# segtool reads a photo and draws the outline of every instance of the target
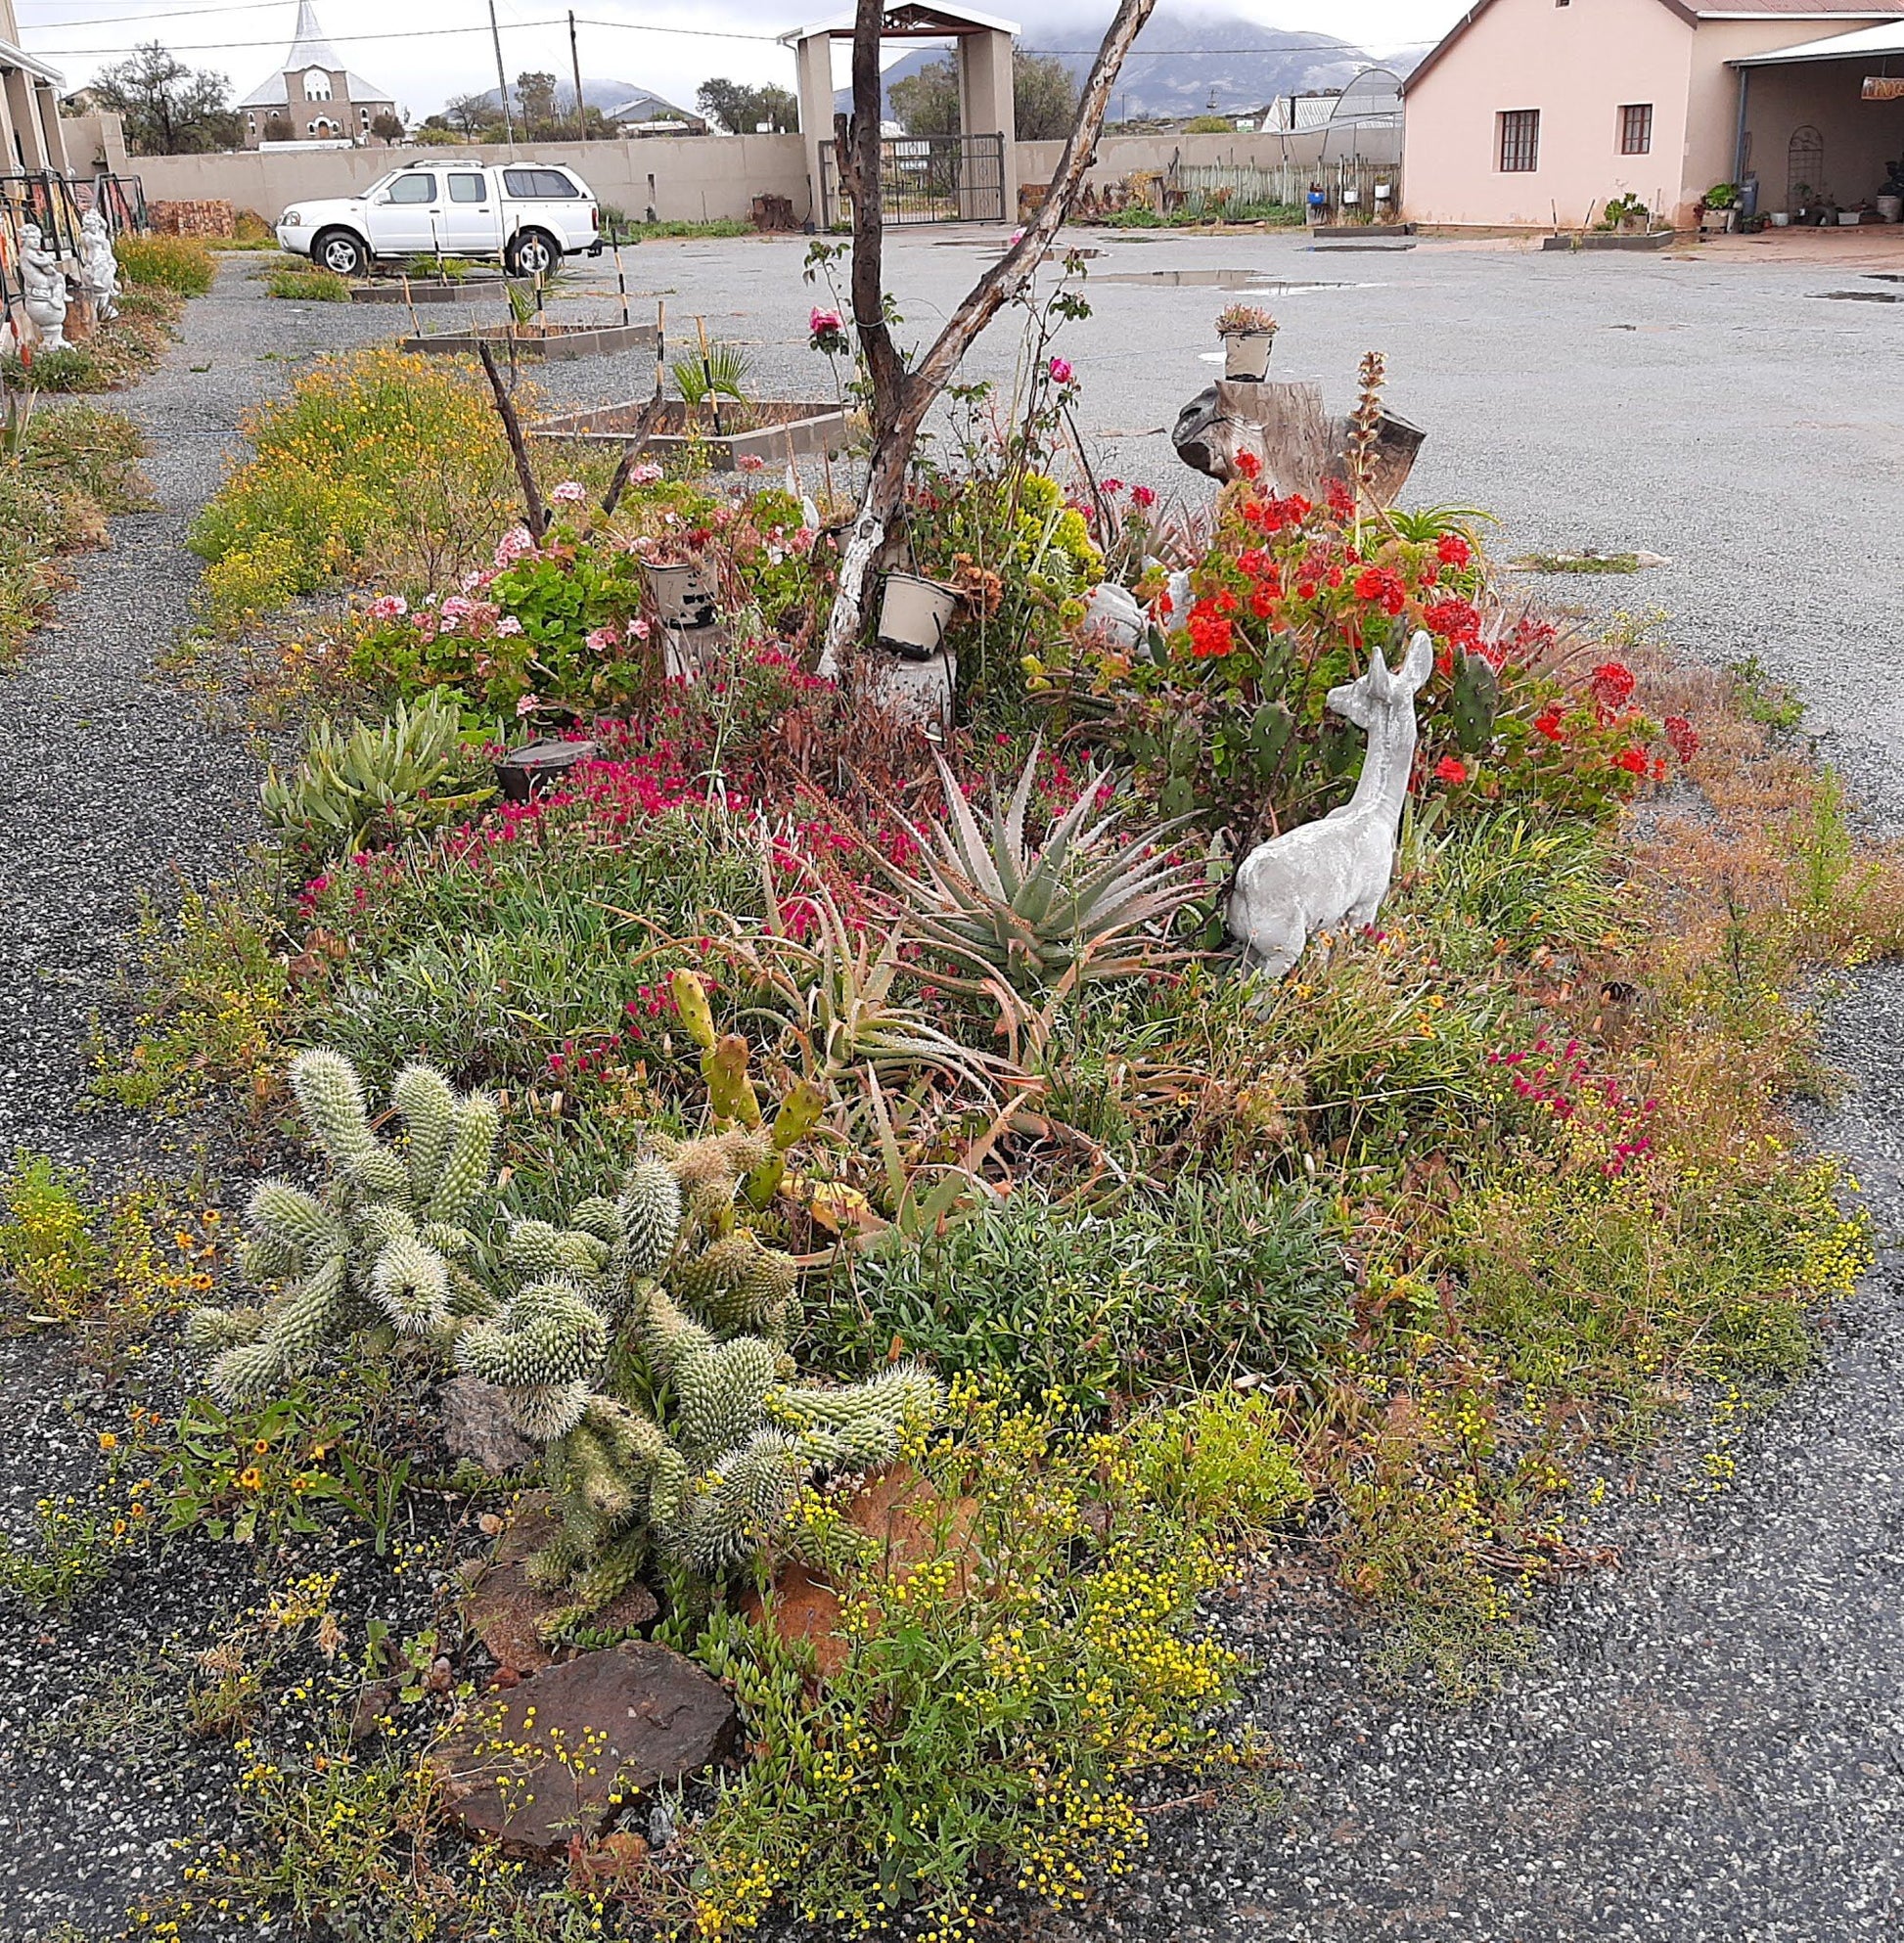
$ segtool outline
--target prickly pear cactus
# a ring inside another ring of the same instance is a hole
[[[439,1072],[422,1063],[407,1066],[391,1088],[391,1104],[406,1129],[401,1145],[384,1142],[372,1130],[363,1086],[347,1059],[317,1049],[299,1056],[291,1068],[291,1088],[309,1135],[329,1165],[329,1178],[315,1194],[278,1177],[260,1183],[247,1210],[243,1265],[249,1279],[272,1289],[262,1304],[229,1310],[200,1309],[187,1320],[187,1340],[215,1354],[210,1373],[213,1387],[229,1404],[262,1399],[306,1369],[319,1351],[377,1322],[405,1334],[447,1341],[465,1317],[484,1311],[492,1299],[470,1271],[476,1242],[464,1222],[489,1185],[499,1114],[488,1095],[458,1095]]]
[[[1491,745],[1500,700],[1499,682],[1494,669],[1481,657],[1473,654],[1463,654],[1456,668],[1450,692],[1449,706],[1457,746],[1467,754],[1479,755]]]

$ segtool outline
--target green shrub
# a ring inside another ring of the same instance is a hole
[[[114,249],[126,284],[156,286],[189,298],[209,293],[216,276],[216,260],[209,247],[200,239],[155,235],[124,235],[115,240]]]
[[[844,1659],[820,1686],[805,1653],[721,1613],[698,1642],[697,1656],[734,1685],[756,1755],[693,1833],[698,1933],[721,1937],[750,1929],[774,1904],[842,1935],[883,1928],[904,1909],[928,1938],[965,1938],[999,1888],[1063,1911],[1122,1871],[1147,1839],[1134,1785],[1159,1768],[1214,1766],[1210,1713],[1230,1693],[1241,1662],[1201,1631],[1196,1602],[1225,1575],[1228,1538],[1258,1542],[1309,1496],[1270,1409],[1233,1399],[1203,1400],[1118,1436],[1079,1436],[1037,1415],[1001,1409],[965,1391],[966,1438],[943,1440],[920,1462],[938,1497],[921,1503],[918,1552],[898,1565],[878,1558],[849,1574],[840,1629]]]
[[[0,1188],[0,1272],[31,1309],[69,1309],[94,1290],[106,1267],[106,1252],[93,1235],[83,1177],[42,1155],[21,1155]]]
[[[329,302],[346,302],[350,300],[350,286],[345,278],[319,266],[291,265],[274,271],[265,282],[267,294],[275,298]]]
[[[0,360],[0,383],[9,391],[82,392],[105,388],[96,355],[89,344],[69,342],[57,349],[34,352],[29,364],[13,351]]]
[[[1313,1194],[1254,1179],[1183,1176],[1168,1195],[1135,1194],[1100,1212],[1056,1201],[1028,1186],[915,1246],[894,1242],[841,1270],[808,1325],[819,1358],[870,1369],[884,1360],[895,1339],[946,1372],[975,1372],[1013,1384],[1028,1399],[1055,1390],[1077,1408],[1252,1373],[1278,1381],[1299,1373],[1346,1327],[1352,1286],[1346,1261]]]

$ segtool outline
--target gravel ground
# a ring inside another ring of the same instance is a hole
[[[1834,1321],[1820,1370],[1739,1438],[1737,1484],[1719,1497],[1697,1492],[1698,1449],[1671,1445],[1604,1522],[1625,1561],[1558,1597],[1536,1659],[1481,1706],[1441,1712],[1377,1692],[1353,1614],[1320,1589],[1246,1588],[1222,1615],[1266,1666],[1249,1707],[1288,1759],[1283,1804],[1252,1819],[1161,1818],[1144,1870],[1071,1934],[1195,1943],[1396,1938],[1530,1943],[1593,1936],[1780,1943],[1890,1936],[1904,1928],[1904,1465],[1898,1429],[1904,1348],[1891,1255]],[[1092,265],[1095,317],[1063,341],[1082,380],[1083,421],[1120,475],[1174,490],[1187,482],[1161,429],[1211,374],[1209,324],[1223,293],[1111,285],[1108,274],[1229,266],[1325,287],[1275,294],[1283,374],[1319,377],[1339,405],[1366,345],[1389,351],[1393,407],[1431,429],[1411,497],[1488,505],[1509,548],[1649,548],[1674,564],[1631,580],[1546,582],[1548,592],[1600,609],[1662,607],[1689,651],[1720,660],[1751,653],[1806,695],[1823,746],[1878,820],[1904,820],[1904,775],[1889,753],[1901,712],[1881,655],[1897,494],[1897,401],[1872,380],[1894,364],[1904,309],[1813,301],[1857,277],[1801,260],[1550,257],[1441,246],[1324,259],[1295,240],[1111,237]],[[255,756],[151,671],[189,610],[198,568],[178,542],[215,481],[241,411],[320,349],[390,338],[389,312],[266,301],[238,261],[186,316],[184,343],[127,404],[152,432],[159,513],[118,521],[115,550],[78,563],[79,585],[17,676],[0,678],[10,730],[0,759],[0,1152],[21,1142],[116,1173],[178,1161],[150,1124],[109,1110],[78,1113],[89,1016],[108,1000],[143,894],[160,903],[230,867],[255,829]],[[228,1763],[204,1749],[187,1761],[124,1678],[203,1641],[209,1618],[250,1596],[232,1555],[123,1573],[83,1606],[88,1631],[0,1614],[0,1943],[39,1943],[60,1918],[105,1925],[227,1822]],[[626,255],[638,305],[665,294],[675,334],[701,312],[714,335],[748,341],[763,391],[827,396],[832,381],[806,348],[798,243],[648,245]],[[1904,971],[1874,969],[1832,1015],[1832,1048],[1856,1087],[1816,1135],[1852,1155],[1887,1233],[1904,1223]],[[19,1531],[36,1495],[86,1478],[97,1432],[120,1407],[44,1340],[0,1342],[0,1525]],[[890,268],[902,307],[923,333],[986,260],[969,235],[895,238]],[[553,367],[536,381],[552,400],[597,403],[646,392],[652,368],[641,355]],[[558,315],[612,315],[608,265]],[[1013,346],[1000,330],[974,362],[1008,378]],[[103,1746],[80,1746],[74,1722],[89,1714]]]

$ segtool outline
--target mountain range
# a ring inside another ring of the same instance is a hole
[[[1375,64],[1405,73],[1426,48],[1385,57],[1380,62],[1356,44],[1313,30],[1266,26],[1235,15],[1160,7],[1144,28],[1120,71],[1111,106],[1111,119],[1175,118],[1209,113],[1238,113],[1266,106],[1276,96],[1344,87],[1360,70]],[[1057,55],[1080,82],[1088,72],[1096,52],[1091,31],[1047,16],[1034,5],[1015,8],[1021,22],[1020,47],[1027,53]],[[884,71],[888,115],[890,84],[946,56],[943,48],[927,46],[909,53]],[[844,89],[837,97],[837,110],[843,113],[849,104]]]

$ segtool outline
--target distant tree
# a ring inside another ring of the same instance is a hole
[[[370,125],[370,133],[388,144],[403,139],[406,126],[397,114],[387,109],[376,113]]]
[[[1211,113],[1203,113],[1191,118],[1184,126],[1184,132],[1194,134],[1220,134],[1236,132],[1236,124],[1233,118]]]
[[[128,147],[136,155],[195,154],[237,147],[241,140],[241,117],[228,107],[229,82],[223,75],[207,70],[191,70],[158,40],[140,45],[130,59],[102,69],[91,86],[100,106],[121,115]]]
[[[1028,141],[1062,139],[1070,130],[1078,100],[1077,84],[1062,61],[1056,57],[1030,55],[1014,50],[1014,84],[1016,135]],[[910,136],[946,136],[960,134],[962,125],[957,68],[954,59],[946,56],[892,83],[888,92],[892,114]]]
[[[961,132],[961,113],[957,67],[950,56],[930,62],[890,85],[888,95],[892,115],[908,135],[924,137],[953,136]]]
[[[519,74],[516,83],[516,94],[525,131],[531,138],[539,133],[554,132],[556,119],[557,78],[551,71],[531,71]]]
[[[470,94],[451,98],[446,104],[442,118],[448,126],[467,136],[476,132],[498,116],[498,110],[480,95]]]
[[[421,146],[465,146],[471,138],[450,128],[442,115],[431,117],[410,132],[409,141]]]
[[[1080,96],[1077,81],[1062,60],[1052,55],[1034,55],[1014,49],[1014,83],[1016,133],[1019,139],[1029,141],[1062,140],[1071,129]]]
[[[269,141],[287,141],[293,138],[292,125],[286,114],[274,111],[268,114],[262,128],[262,139]]]
[[[755,87],[717,77],[702,84],[696,96],[699,113],[730,134],[754,134],[764,123],[771,133],[795,133],[798,126],[797,100],[789,90],[773,85]]]

